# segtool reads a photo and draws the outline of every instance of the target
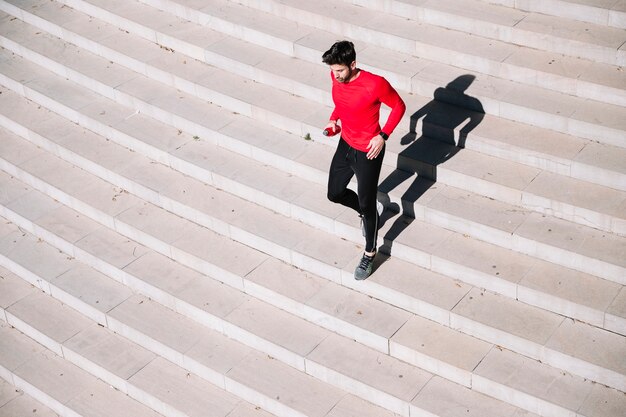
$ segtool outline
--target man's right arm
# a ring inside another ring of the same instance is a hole
[[[329,129],[336,130],[337,123],[339,119],[339,118],[337,114],[337,110],[338,109],[334,108],[329,119],[329,121],[325,128],[325,129]]]

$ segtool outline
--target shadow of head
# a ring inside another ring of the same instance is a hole
[[[485,113],[480,100],[465,93],[475,80],[475,76],[471,74],[464,74],[451,81],[444,87],[437,88],[434,93],[434,100],[456,106],[460,108],[456,110],[462,112],[470,112]]]
[[[476,77],[471,74],[465,74],[458,77],[452,81],[447,84],[445,88],[449,90],[455,91],[461,93],[465,92],[474,81]]]
[[[467,134],[477,126],[484,117],[484,110],[480,100],[465,93],[477,78],[471,74],[464,74],[451,81],[444,87],[439,87],[434,91],[432,100],[411,115],[409,132],[401,140],[401,145],[407,145],[412,142],[425,138],[439,141],[453,146],[464,147]],[[419,123],[421,123],[421,136],[417,133]]]

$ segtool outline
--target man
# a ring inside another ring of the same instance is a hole
[[[379,213],[377,209],[378,182],[384,154],[385,142],[399,123],[405,111],[406,107],[399,95],[384,78],[356,67],[356,54],[353,43],[348,41],[341,41],[335,43],[322,57],[323,62],[330,66],[332,81],[332,95],[335,106],[326,129],[337,131],[338,121],[341,128],[341,137],[329,169],[328,198],[332,201],[354,209],[361,217],[363,233],[366,241],[363,256],[355,271],[355,279],[360,280],[366,279],[371,274],[376,253]],[[379,120],[381,102],[393,109],[383,128],[380,127]],[[347,188],[348,184],[355,174],[357,179],[357,193]]]

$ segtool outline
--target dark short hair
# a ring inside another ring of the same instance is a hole
[[[350,66],[350,64],[356,60],[356,52],[353,43],[349,41],[345,40],[343,41],[339,41],[332,45],[330,49],[323,54],[322,59],[323,62],[328,65],[337,65],[335,64]]]

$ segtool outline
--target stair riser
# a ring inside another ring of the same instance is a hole
[[[507,26],[495,23],[487,23],[483,20],[474,19],[447,12],[418,5],[412,5],[402,2],[392,1],[390,6],[384,7],[380,3],[376,5],[368,4],[368,8],[375,8],[381,11],[385,11],[400,17],[404,17],[453,30],[464,32],[487,38],[547,51],[578,57],[614,65],[623,61],[622,54],[612,48],[596,46],[592,48],[590,44],[578,41],[566,39],[543,33],[538,33],[511,26]],[[247,4],[252,3],[249,1],[238,0],[239,3]],[[575,5],[569,3],[564,7],[568,9]]]
[[[390,349],[391,355],[416,366],[452,381],[467,387],[474,389],[472,381],[474,377],[471,371],[464,370],[450,365],[442,361],[437,360],[393,342],[390,342]],[[476,390],[483,393],[487,393],[489,391],[482,391]]]
[[[379,405],[384,404],[385,408],[401,416],[406,417],[410,416],[409,412],[410,404],[383,392],[372,392],[367,385],[321,366],[314,362],[307,360],[306,364],[307,368],[307,373],[319,379],[326,381],[332,381],[333,385],[340,387],[345,390],[363,398],[366,398],[373,403]]]
[[[341,282],[345,285],[351,285],[352,276],[342,276],[339,271],[304,255],[279,246],[221,222],[217,219],[161,195],[157,192],[137,184],[131,180],[104,169],[96,164],[62,148],[42,137],[14,123],[7,123],[5,126],[41,147],[92,173],[166,209],[207,227],[219,233],[266,252],[270,252],[275,256],[337,282]],[[394,255],[423,267],[448,276],[457,277],[470,284],[514,298],[518,297],[517,286],[505,280],[499,280],[492,276],[454,264],[426,253],[409,248],[399,244],[394,244]],[[241,280],[221,270],[206,270],[202,263],[187,254],[176,251],[144,234],[139,235],[131,228],[110,219],[100,213],[90,213],[100,222],[112,228],[116,228],[134,239],[149,242],[150,246],[167,256],[186,261],[204,271],[220,276],[223,280],[241,289]],[[361,239],[359,231],[324,219],[309,221],[322,218],[310,212],[295,217],[315,226],[323,223],[341,236],[357,242]],[[567,314],[600,327],[604,327],[604,315],[600,313],[590,314],[589,309],[566,303],[562,309],[558,307],[562,302],[549,308],[562,314]],[[463,220],[440,216],[437,212],[423,211],[417,217],[444,224],[448,227],[466,231]],[[203,171],[199,174],[195,171],[182,169],[182,171],[225,189],[237,190],[242,187],[236,183],[228,184],[222,181],[215,181]],[[433,306],[428,306],[425,312],[422,307],[407,307],[413,312],[447,325],[447,315],[441,316]],[[552,305],[552,296],[537,294],[532,297],[525,297],[525,301],[538,306]],[[243,197],[259,202],[258,193],[244,188],[243,192],[236,193]],[[397,297],[393,295],[383,295],[375,290],[371,295],[396,303]],[[295,212],[301,208],[278,202],[284,210]],[[505,234],[499,238],[502,245],[509,240],[509,236]],[[66,203],[81,206],[79,201],[67,200]],[[612,328],[620,328],[622,320],[618,319]],[[272,208],[279,208],[275,205],[267,205],[267,201],[263,204]],[[10,120],[0,117],[0,123]],[[519,292],[524,293],[526,288],[520,287]],[[493,240],[494,235],[483,237]],[[479,228],[472,233],[482,233]],[[176,164],[173,168],[182,168]],[[45,184],[38,185],[45,188]]]
[[[617,146],[624,146],[622,138],[622,132],[614,129],[602,127],[584,122],[557,116],[551,114],[547,116],[542,113],[524,107],[514,106],[485,97],[481,99],[484,107],[488,113],[513,120],[559,131],[595,140],[601,136],[607,143]],[[113,17],[111,13],[97,8],[91,5],[84,5],[80,0],[63,2],[84,12],[114,24],[120,20],[119,16]],[[153,30],[129,21],[123,28],[151,40],[156,40],[157,34]],[[459,53],[436,48],[431,58],[440,62],[445,60],[442,58],[449,55],[449,64],[459,66]],[[503,74],[492,74],[499,71],[490,70],[490,65],[467,65],[468,69],[498,76]],[[143,74],[148,72],[140,70],[144,63],[134,63],[134,68]],[[300,132],[304,134],[306,130],[299,129],[297,124],[292,126],[292,132]],[[63,32],[63,28],[55,27],[50,33],[58,33]],[[169,7],[164,7],[165,10],[178,9],[174,4]],[[29,23],[36,24],[38,18],[34,18]],[[467,59],[472,62],[476,61],[476,57],[471,57]],[[190,9],[186,13],[201,13]],[[281,82],[279,88],[284,88],[285,83]],[[245,106],[240,112],[246,115]],[[429,86],[427,96],[433,90]],[[155,5],[162,8],[164,4],[160,3]],[[201,97],[210,101],[212,97]],[[372,35],[373,40],[381,37]],[[51,26],[48,21],[43,26]],[[180,45],[170,45],[175,49]],[[314,91],[313,95],[317,96],[320,94]],[[547,82],[546,84],[553,86],[555,84]],[[280,117],[280,115],[272,115],[272,117]],[[276,127],[287,128],[283,125]],[[212,25],[215,20],[211,20]],[[185,44],[182,49],[186,49]]]
[[[333,371],[320,364],[305,358],[299,357],[278,347],[263,341],[248,332],[217,318],[212,317],[217,326],[208,325],[228,337],[242,342],[251,347],[261,350],[307,374],[355,394],[383,407],[388,408],[408,417],[409,404],[341,374]],[[7,311],[2,310],[9,318],[8,323],[14,326],[22,332],[91,374],[102,379],[133,398],[151,406],[157,411],[162,411],[163,403],[158,407],[154,407],[155,398],[133,386],[128,382],[112,374],[105,369],[82,357],[64,346],[62,342],[54,341],[40,331],[33,328]],[[228,378],[202,367],[182,353],[172,349],[134,329],[123,322],[105,313],[102,325],[162,357],[204,378],[223,389],[228,387]],[[120,274],[128,276],[123,282],[134,290],[161,302],[165,293],[121,271]],[[93,308],[82,301],[64,292],[63,298],[69,301],[69,306],[86,315],[93,315]],[[185,315],[207,326],[207,314],[181,300],[175,299],[176,306],[181,307],[185,304],[187,312],[194,308],[202,318]],[[238,384],[232,384],[233,388],[243,391],[230,391],[239,397],[257,400],[259,395]],[[25,270],[4,256],[0,254],[0,265],[20,275]],[[276,401],[266,409],[273,409],[278,414],[285,407]],[[291,416],[294,410],[285,409],[282,415]],[[61,301],[57,292],[53,290],[51,295]],[[54,287],[49,282],[38,279],[50,287]],[[179,313],[184,314],[184,309],[177,308]],[[343,326],[339,325],[336,329],[341,331]],[[79,255],[82,260],[89,261],[85,258]],[[23,223],[29,222],[22,218]]]
[[[497,398],[510,404],[516,405],[523,404],[524,409],[542,416],[549,417],[579,417],[580,414],[551,403],[546,402],[519,391],[513,393],[504,386],[476,375],[473,379],[473,389],[491,392]]]
[[[164,358],[200,376],[209,382],[242,398],[257,399],[263,394],[255,392],[247,387],[234,383],[228,384],[225,376],[205,367],[183,354],[172,349],[128,326],[124,323],[108,315],[105,315],[108,328],[113,331]],[[63,357],[86,371],[110,384],[119,390],[146,404],[154,404],[155,398],[97,365],[84,358],[30,326],[3,309],[2,313],[8,316],[7,322],[31,338],[39,342],[58,355]],[[300,414],[295,410],[291,409],[276,401],[265,399],[263,408],[268,410],[273,409],[277,416],[287,417]],[[83,314],[90,314],[93,308],[81,301],[69,296],[72,302],[70,306]],[[14,264],[4,256],[0,256],[0,262],[3,266],[17,274],[21,273],[22,267],[14,268]],[[225,331],[226,336],[236,339],[237,330]],[[302,358],[298,367],[304,372],[304,359]],[[144,284],[140,287],[130,287],[143,293]],[[276,350],[270,349],[268,354],[272,355],[277,354]],[[7,370],[5,376],[0,372],[0,377],[13,375]],[[58,294],[52,293],[53,297],[57,298]],[[257,341],[250,345],[260,345]],[[153,288],[152,293],[160,291]],[[54,409],[53,404],[46,404]],[[279,359],[280,355],[274,356]]]
[[[1,115],[0,125],[69,162],[158,206],[225,236],[327,279],[434,320],[451,328],[609,386],[626,391],[626,381],[622,375],[440,308],[368,281],[359,287],[345,265],[331,265],[308,256],[284,244],[279,244],[162,195],[159,191],[142,185],[140,176],[135,179],[105,168],[73,151],[72,145],[66,148]],[[579,417],[578,413],[480,376],[481,370],[462,369],[420,353],[391,340],[300,303],[180,249],[133,224],[85,203],[54,185],[0,156],[0,169],[105,226],[166,256],[270,304],[334,332],[469,388],[546,417]],[[24,209],[25,215],[18,208],[0,207],[0,215],[134,290],[200,324],[267,354],[308,375],[405,416],[438,416],[309,359],[305,354],[294,352],[224,319],[213,315],[135,276],[37,225],[32,210]],[[264,207],[273,208],[283,216],[301,221],[351,241],[363,241],[358,228],[257,190],[253,187],[202,168],[132,137],[82,113],[80,108],[72,108],[38,92],[25,81],[16,81],[0,73],[0,83],[77,123],[174,169]],[[196,362],[183,351],[174,349],[120,319],[93,308],[77,297],[55,286],[51,277],[42,278],[8,257],[11,253],[0,256],[0,265],[93,320],[234,394],[282,417],[306,417],[303,413],[280,401]],[[300,162],[289,161],[286,169],[282,157],[238,141],[219,131],[222,126],[211,129],[124,93],[112,86],[98,82],[50,60],[8,39],[0,37],[0,44],[102,95],[231,150],[286,170],[300,171],[298,175],[324,183],[326,173],[307,166],[308,174],[303,176]],[[509,297],[608,329],[626,333],[626,321],[622,318],[576,304],[464,267],[392,241],[395,257],[410,260],[484,288],[494,288]],[[414,214],[418,219],[526,253],[598,275],[604,274],[626,285],[626,269],[572,253],[498,230],[423,206],[416,206]],[[471,187],[492,198],[524,204],[556,217],[567,216],[583,224],[601,224],[608,230],[626,234],[626,221],[606,220],[589,211],[482,181],[445,169],[425,168],[443,184]],[[184,413],[131,383],[120,378],[40,331],[7,310],[0,308],[1,318],[69,361],[160,413],[185,417]],[[193,83],[107,50],[106,55],[169,85],[249,114],[253,118],[290,131],[304,133],[318,128],[209,90],[203,90]],[[44,401],[64,416],[78,417],[78,413],[18,377],[19,372],[0,367],[1,375]],[[101,54],[100,46],[24,12],[16,12],[56,34],[89,46]],[[252,39],[260,34],[223,21],[210,22],[221,30]],[[317,89],[293,83],[286,88],[321,102],[330,100],[327,93],[317,95]],[[129,21],[124,26],[150,40],[154,32]],[[272,85],[281,83],[279,77],[256,72],[247,75]],[[139,0],[175,8],[177,13],[187,13],[186,8],[168,0]],[[538,159],[533,163],[550,165],[555,169],[575,170],[572,165],[564,167],[559,161]],[[181,41],[165,38],[155,31],[153,41],[174,44]],[[584,166],[578,168],[580,175],[601,178],[604,173],[586,172]],[[180,44],[181,50],[199,56],[200,49]],[[367,38],[373,35],[367,30],[355,31],[351,35]],[[500,111],[500,104],[486,99],[486,107]],[[116,19],[113,15],[88,5],[107,19]],[[262,33],[261,43],[271,44],[275,40]],[[280,51],[297,55],[295,44],[286,43],[293,49]],[[390,195],[390,200],[404,206],[402,199]],[[86,4],[79,0],[67,0],[67,3]],[[563,128],[571,128],[568,118]],[[281,5],[289,15],[291,8]],[[303,48],[300,53],[313,55]],[[0,7],[14,7],[0,2]],[[590,125],[578,128],[592,130]],[[241,0],[246,4],[256,0]],[[326,25],[321,19],[316,25]],[[248,69],[238,69],[243,75]]]
[[[98,176],[138,195],[143,198],[215,231],[254,247],[263,249],[288,262],[295,262],[299,259],[298,265],[306,268],[311,267],[324,276],[336,282],[341,280],[336,272],[310,259],[300,259],[302,255],[279,247],[272,243],[222,223],[219,219],[212,218],[203,213],[164,197],[157,192],[141,186],[126,178],[104,169],[96,164],[64,149],[57,149],[55,144],[27,129],[10,121],[4,117],[0,117],[0,122],[11,130],[37,145]],[[328,232],[334,232],[357,243],[362,238],[357,231],[339,227],[340,223],[335,223],[297,206],[278,201],[268,205],[269,195],[263,202],[259,198],[259,193],[220,177],[216,177],[183,161],[172,164],[174,168],[214,185],[234,191],[243,198],[250,199],[288,216],[297,211],[303,214],[295,217],[314,226],[325,225]],[[505,280],[499,281],[490,276],[467,269],[461,274],[458,264],[450,264],[442,259],[434,258],[429,254],[407,248],[404,254],[401,244],[394,244],[394,255],[440,273],[462,278],[465,282],[503,294],[513,298],[517,297],[517,287]],[[421,210],[415,214],[417,218],[431,221],[462,232],[467,232],[467,226],[462,219],[455,219],[430,210]],[[603,320],[599,318],[592,318],[583,307],[581,312],[572,316],[603,328]],[[168,248],[152,241],[152,245],[168,256],[173,256]],[[510,244],[511,240],[509,235],[503,234],[496,241],[503,245]],[[115,226],[104,217],[99,220],[111,227],[121,227],[119,224]],[[493,241],[496,235],[487,234],[479,236],[484,239]],[[533,304],[550,305],[550,300],[537,300]],[[95,130],[103,133],[110,129],[105,126],[99,126]],[[561,313],[571,312],[569,308],[563,310],[555,309]],[[478,228],[473,233],[485,233]],[[148,152],[149,156],[159,151]],[[401,201],[391,200],[401,205]],[[233,277],[230,282],[238,280]],[[165,158],[159,153],[160,159]]]
[[[327,376],[323,381],[358,395],[365,392],[364,398],[386,408],[389,406],[385,401],[389,396],[363,384],[357,384],[362,388],[356,389],[351,384],[352,379],[341,375],[325,367],[260,338],[251,333],[196,308],[179,299],[174,299],[174,307],[176,311],[196,321],[246,345],[263,352],[293,367],[314,377]],[[160,303],[174,297],[107,263],[71,244],[67,241],[65,247],[72,246],[77,259],[128,286],[135,291],[150,297]],[[162,357],[194,373],[204,377],[207,372],[190,367],[188,357],[148,337],[109,315],[104,316],[108,328]],[[362,335],[364,339],[359,342],[368,342],[384,350],[383,353],[388,353],[388,341],[380,338],[346,323],[333,319],[329,328],[349,337]],[[62,356],[63,348],[62,344],[51,340],[34,329],[29,330],[29,326],[12,317],[10,323],[58,354]],[[5,214],[11,214],[11,219],[29,232],[35,233],[36,225],[5,208]],[[27,270],[12,262],[4,256],[0,255],[0,265],[17,274]],[[70,306],[87,315],[93,314],[93,309],[79,300],[72,300]],[[323,313],[315,312],[311,321],[326,325],[328,321]],[[241,392],[232,392],[237,396],[249,400],[260,400],[257,392],[246,396]],[[282,405],[277,404],[265,408],[279,415]],[[234,383],[233,388],[246,390],[242,386]],[[44,232],[41,237],[46,240],[50,232]],[[295,308],[302,314],[304,309],[300,306]],[[209,382],[216,384],[220,382],[212,378]],[[286,411],[286,416],[292,416],[291,411]],[[58,293],[52,292],[53,297],[57,298]],[[219,386],[228,390],[228,382],[225,386]],[[246,281],[246,289],[250,286]],[[403,407],[408,409],[406,402]],[[375,402],[376,397],[381,401]],[[51,285],[44,281],[46,286]],[[184,262],[186,266],[193,267]],[[255,295],[254,291],[249,295]],[[394,403],[399,402],[395,398]]]
[[[272,401],[268,402],[266,397],[218,373],[199,364],[184,354],[164,345],[113,317],[106,315],[106,327],[120,335],[189,371],[200,376],[215,385],[249,401],[257,401],[262,407],[275,413],[279,416],[297,415],[295,410],[289,409],[279,402]],[[77,354],[63,344],[52,340],[44,334],[6,312],[11,318],[9,322],[19,330],[53,350],[77,366],[108,383],[137,400],[161,412],[165,410],[173,411],[167,405],[134,386],[130,382],[113,375],[104,368]],[[403,416],[409,416],[409,408],[414,409],[415,407],[383,392],[377,391],[360,382],[336,372],[305,358],[306,373],[391,410]],[[434,369],[469,387],[473,385],[473,375],[399,346],[392,345],[400,358],[416,365],[429,365]],[[80,300],[73,298],[71,306],[81,312],[89,312],[92,308]],[[498,394],[510,397],[522,394],[500,386]],[[488,395],[493,384],[486,380],[484,391],[476,387],[472,389]],[[556,413],[547,416],[561,417],[570,414]],[[533,404],[540,400],[529,397],[530,403]],[[2,262],[9,267],[14,267],[10,262]],[[3,255],[2,260],[6,259]]]
[[[487,197],[526,207],[567,220],[619,234],[626,234],[626,221],[600,213],[547,199],[504,187],[465,176],[441,167],[438,179],[446,184],[462,188],[467,187]],[[30,59],[41,63],[47,67],[57,67],[56,72],[60,75],[75,79],[82,85],[117,101],[122,104],[134,107],[163,121],[196,133],[207,134],[206,129],[194,123],[170,114],[158,108],[119,91],[87,78],[52,61],[30,51],[26,51],[18,45],[5,39],[6,46]],[[399,155],[398,160],[398,167],[410,172],[417,170],[424,173],[426,177],[436,179],[437,171],[434,166],[415,167],[419,162],[404,158]],[[41,97],[54,110],[90,127],[92,123],[74,110],[62,111],[57,105],[53,105],[48,99]],[[147,155],[161,162],[167,163],[168,155],[163,153],[152,152],[144,146],[131,138],[131,147],[146,151]],[[110,129],[104,128],[95,130],[109,136]],[[274,210],[280,211],[283,205],[277,202],[273,206]]]
[[[626,28],[626,13],[594,6],[590,4],[578,4],[570,1],[550,0],[489,0],[489,3],[498,4],[509,7],[515,7],[521,10],[541,13],[593,23],[601,25],[606,25],[619,28]]]
[[[572,256],[572,253],[562,249],[557,248],[552,252],[551,246],[540,242],[534,241],[518,235],[514,235],[509,247],[510,249],[560,265],[564,265],[566,259],[569,259],[567,267],[576,270],[601,277],[608,280],[624,285],[626,285],[626,270],[620,266],[607,263],[601,260],[584,256]]]
[[[549,364],[551,359],[559,363],[558,368],[568,369],[562,355],[545,348],[512,335],[491,328],[452,313],[450,320],[451,327],[476,336],[480,339],[499,345]],[[617,378],[613,372],[603,370],[589,364],[580,365],[579,361],[572,358],[577,371],[582,372],[582,376],[624,390],[626,384],[619,375]],[[213,266],[203,262],[204,268],[198,268],[197,259],[196,264],[185,260],[192,256],[177,250],[172,252],[181,252],[180,256],[174,255],[174,259],[189,267],[204,273],[208,269],[213,269]],[[294,366],[289,354],[280,347],[269,354],[283,360],[290,365]],[[27,173],[22,173],[16,168],[15,176],[36,188],[39,181],[33,178]],[[94,268],[115,278],[111,273],[115,268],[109,265],[101,266],[105,262],[95,259],[97,265],[89,264]],[[246,341],[246,343],[261,350],[265,345],[264,341],[259,345],[254,342]],[[65,193],[58,192],[59,196],[54,193],[48,194],[61,201],[58,197]],[[33,226],[19,224],[28,230],[32,230]],[[129,285],[129,279],[117,279]],[[150,245],[149,241],[138,241],[145,245]],[[128,275],[118,270],[116,276],[121,274]],[[90,212],[84,212],[85,215],[90,216]],[[80,259],[80,254],[76,253],[76,257]],[[235,333],[228,336],[236,337]],[[223,280],[214,274],[217,279]]]
[[[626,222],[600,213],[550,201],[546,201],[545,205],[539,206],[531,200],[538,198],[531,195],[526,195],[522,198],[517,190],[509,190],[504,187],[499,188],[491,183],[486,183],[484,187],[472,188],[482,190],[482,194],[488,197],[498,199],[512,204],[523,205],[527,201],[526,207],[536,210],[539,207],[552,207],[542,212],[568,220],[620,234],[626,233]],[[138,107],[142,111],[173,124],[176,119],[176,125],[185,127],[191,131],[199,133],[204,130],[190,122],[171,115],[147,103],[90,79],[40,55],[27,50],[5,38],[6,47],[36,62],[44,61],[46,66],[53,69],[59,74],[74,79],[82,85],[126,105]],[[440,178],[444,183],[462,188],[467,186],[467,177],[448,171],[443,166],[440,170],[443,175]],[[404,159],[399,157],[399,167],[410,171],[417,169],[413,166],[416,162],[410,161],[403,165]],[[436,176],[436,171],[431,166],[430,176]],[[195,94],[196,88],[190,86],[190,91]],[[561,210],[554,210],[554,207],[561,207]],[[163,162],[163,157],[156,159]],[[461,177],[455,181],[451,178]],[[250,113],[255,112],[251,108]],[[80,115],[77,119],[81,119]]]
[[[187,417],[188,415],[141,389],[130,381],[122,379],[101,366],[80,355],[62,344],[52,341],[46,335],[11,315],[11,320],[7,322],[24,334],[42,344],[47,348],[88,373],[106,382],[116,389],[145,405],[164,415],[182,417]],[[147,349],[157,352],[162,356],[193,373],[199,369],[188,365],[189,358],[170,349],[142,334],[137,332],[112,318],[108,317],[111,324],[109,328],[119,334],[124,336]],[[15,375],[9,374],[14,377],[16,387],[27,391],[53,409],[62,416],[80,416]],[[207,381],[222,389],[226,389],[224,376],[211,371],[212,377]],[[297,412],[286,407],[274,400],[271,407],[284,412],[276,416],[288,417]],[[231,394],[238,395],[241,394],[235,390]],[[204,372],[200,372],[205,377],[207,373],[205,368]]]
[[[61,417],[83,417],[72,410],[49,395],[5,368],[0,365],[0,377],[14,386],[18,390],[20,390],[32,397],[44,405],[52,410]]]
[[[553,257],[544,250],[538,253],[535,247],[529,247],[524,238],[509,235],[503,232],[491,229],[486,229],[481,225],[473,225],[466,220],[438,212],[426,213],[425,220],[442,227],[462,233],[469,233],[479,239],[527,254],[584,272],[594,274],[619,283],[624,283],[625,272],[620,267],[609,265],[600,261],[592,260],[582,255],[570,253],[566,256],[561,256],[562,250],[557,249]],[[126,96],[121,100],[121,104],[133,105],[142,112],[161,120],[170,118],[169,122],[193,132],[204,128],[181,118],[170,114],[133,98]],[[27,97],[72,120],[78,121],[85,118],[76,110],[70,109],[26,87],[20,85]],[[329,271],[318,265],[315,273],[336,281],[339,279],[337,275],[330,277]],[[11,88],[16,86],[7,77],[0,75],[0,82]],[[278,201],[270,208],[279,212],[284,205]],[[254,199],[253,192],[243,197]],[[301,258],[292,258],[292,262],[296,262]],[[206,137],[210,137],[210,133],[205,131]],[[111,136],[106,132],[101,132],[106,136]],[[594,268],[589,268],[589,264],[593,264]],[[309,260],[304,261],[310,266]],[[299,262],[297,266],[304,267]],[[127,144],[121,145],[132,147]],[[135,101],[129,104],[128,101]],[[107,126],[106,130],[111,131]]]

